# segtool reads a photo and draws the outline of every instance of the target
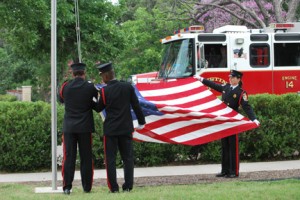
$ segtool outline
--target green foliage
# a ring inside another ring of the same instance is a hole
[[[248,160],[283,159],[292,159],[299,154],[300,146],[300,126],[299,122],[300,112],[300,96],[296,94],[274,95],[262,94],[253,96],[249,99],[261,123],[259,128],[249,131],[241,135],[241,148],[243,153],[241,157]]]
[[[20,61],[16,56],[16,54],[12,53],[11,47],[7,45],[5,45],[2,49],[0,46],[0,70],[1,68],[0,78],[1,82],[0,83],[0,94],[2,94],[6,93],[6,90],[15,89],[21,86],[27,84],[25,85],[31,84],[37,80],[34,77],[34,68],[30,63],[25,60]]]
[[[16,96],[7,94],[8,95],[0,95],[0,101],[5,101],[10,102],[18,100],[17,99],[17,97]]]
[[[97,1],[79,1],[79,8],[81,39],[81,49],[83,62],[87,63],[87,70],[88,78],[96,82],[100,82],[97,71],[93,66],[95,62],[99,61],[104,62],[113,61],[115,65],[118,78],[125,80],[132,74],[154,71],[158,69],[161,59],[162,46],[159,41],[162,37],[172,34],[173,30],[178,29],[178,27],[184,27],[188,24],[180,21],[166,20],[173,16],[164,12],[169,1],[140,1],[132,0],[120,1],[120,6],[113,5],[109,2],[102,0]],[[5,72],[0,75],[3,81],[1,83],[1,90],[13,89],[21,84],[25,82],[30,82],[33,87],[33,101],[40,100],[49,101],[48,95],[50,88],[50,62],[44,62],[50,58],[51,38],[51,6],[49,1],[41,0],[30,0],[14,2],[4,0],[0,5],[0,26],[2,30],[0,33],[5,49],[9,49],[4,56],[0,58],[1,69]],[[69,69],[67,65],[68,61],[76,58],[78,54],[75,28],[74,1],[57,1],[57,67],[58,83],[61,84],[66,78],[70,76]]]
[[[167,21],[166,19],[169,13],[165,13],[160,9],[161,3],[157,2],[153,5],[144,4],[139,7],[135,8],[135,12],[134,15],[130,14],[134,20],[128,20],[124,22],[121,27],[123,32],[124,37],[125,49],[121,53],[116,59],[116,62],[119,67],[117,71],[121,74],[121,79],[126,79],[129,75],[133,74],[149,72],[158,70],[160,63],[162,59],[161,55],[162,51],[162,45],[159,40],[164,37],[173,33],[173,31],[179,27],[185,27],[187,23],[175,21]],[[123,12],[123,16],[125,15],[128,14],[127,12]],[[131,14],[131,9],[127,11]]]
[[[187,158],[190,147],[181,145],[162,144],[156,143],[135,142],[134,144],[135,160],[135,165],[138,166],[146,166],[167,165],[175,162],[179,163],[186,160]]]
[[[96,168],[105,168],[104,163],[104,151],[103,140],[103,136],[102,132],[103,122],[99,114],[95,112],[94,113],[95,129],[95,133],[93,133],[93,154],[94,164]]]
[[[221,160],[221,143],[219,139],[218,141],[216,141],[209,143],[192,147],[192,152],[191,150],[194,160],[195,161],[197,161],[198,160],[202,162],[217,162]]]
[[[2,28],[2,33],[5,37],[5,41],[13,45],[13,51],[21,56],[27,57],[35,54],[40,55],[48,49],[42,48],[38,49],[39,42],[44,42],[45,36],[51,34],[47,32],[49,32],[50,28],[50,18],[49,11],[50,2],[42,0],[36,1],[28,0],[11,2],[13,1],[4,0],[0,5],[0,12],[1,20],[0,24]],[[46,45],[49,47],[50,44]]]
[[[49,101],[47,95],[50,89],[50,62],[49,62],[51,46],[51,6],[50,1],[42,0],[37,0],[11,1],[5,0],[0,2],[0,25],[1,29],[0,33],[1,43],[7,46],[9,45],[10,51],[2,60],[0,57],[1,70],[5,68],[5,74],[3,74],[3,79],[3,90],[12,87],[12,83],[27,81],[27,74],[31,75],[32,84],[36,89],[35,98],[39,100]],[[80,20],[82,60],[87,64],[89,74],[91,79],[97,78],[97,70],[93,67],[95,62],[100,60],[103,62],[111,60],[116,57],[123,48],[123,36],[115,25],[120,12],[118,7],[113,5],[109,2],[103,0],[93,1],[79,1],[79,12]],[[75,26],[74,1],[57,1],[57,65],[58,83],[63,82],[64,77],[67,77],[69,72],[67,64],[69,60],[76,59],[78,56]],[[18,67],[16,69],[12,68],[12,63]],[[12,77],[14,72],[18,79]]]
[[[38,102],[34,103],[28,102],[0,102],[0,125],[0,170],[15,171],[30,171],[38,169],[47,168],[51,165],[51,134],[50,105],[43,102]]]

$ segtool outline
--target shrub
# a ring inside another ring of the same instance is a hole
[[[17,97],[13,95],[6,94],[4,95],[0,95],[0,101],[3,101],[12,102],[17,100]]]
[[[252,96],[250,99],[252,105],[261,124],[259,128],[240,134],[241,144],[241,158],[243,159],[255,161],[266,160],[271,160],[294,159],[300,149],[300,125],[299,121],[300,113],[300,96],[296,94],[273,95],[265,94]]]
[[[0,170],[5,171],[31,171],[51,168],[51,105],[44,102],[0,102]],[[259,128],[255,129],[239,134],[240,142],[240,159],[246,161],[280,160],[291,159],[299,159],[300,145],[300,125],[299,121],[300,113],[300,96],[295,94],[276,95],[262,94],[260,95],[250,96],[250,102],[261,124]],[[189,162],[220,162],[221,158],[220,147],[221,147],[220,140],[211,143],[195,146],[190,146],[166,144],[138,142],[134,142],[135,166],[154,166],[176,164],[181,164]],[[93,155],[96,168],[104,168],[104,153],[103,146],[102,121],[99,114],[94,112],[95,126],[96,131],[93,135]],[[57,108],[58,145],[61,145],[61,132],[64,109],[63,105],[58,105]],[[120,168],[122,164],[119,156],[117,162]]]
[[[51,119],[50,105],[43,102],[0,102],[0,111],[1,115],[0,120],[0,170],[17,171],[26,171],[45,168],[49,168],[51,165]]]
[[[182,145],[166,144],[156,143],[138,142],[134,142],[135,165],[138,166],[148,166],[167,165],[176,162],[178,163],[183,162],[187,160],[189,154],[188,154],[191,147]]]

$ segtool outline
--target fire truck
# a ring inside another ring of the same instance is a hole
[[[203,77],[222,84],[228,82],[228,77],[230,70],[234,69],[242,72],[244,75],[242,79],[243,83],[243,88],[250,94],[268,93],[273,94],[296,93],[300,93],[300,23],[275,23],[264,29],[249,29],[245,26],[231,25],[227,25],[216,29],[211,33],[204,33],[204,26],[192,26],[174,32],[174,35],[163,38],[161,42],[164,46],[164,53],[161,65],[159,71],[142,74],[136,74],[131,77],[134,83],[142,82],[157,83],[191,77],[197,74]]]

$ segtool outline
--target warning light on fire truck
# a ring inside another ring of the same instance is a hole
[[[270,27],[276,29],[287,29],[294,28],[294,24],[292,23],[274,23],[270,24]]]
[[[188,28],[181,29],[174,31],[174,34],[185,33],[192,33],[203,32],[204,30],[204,26],[200,25],[193,25],[195,26],[186,27]]]

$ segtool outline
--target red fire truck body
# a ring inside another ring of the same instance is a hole
[[[169,36],[161,40],[165,47],[165,51],[161,66],[159,71],[142,74],[133,75],[131,80],[135,83],[140,82],[159,83],[165,81],[176,81],[176,79],[191,77],[196,74],[219,83],[227,83],[230,70],[234,69],[242,72],[244,75],[242,79],[243,83],[243,87],[249,94],[268,93],[273,94],[296,93],[300,93],[300,23],[284,23],[282,24],[271,24],[267,29],[248,29],[244,26],[233,26],[229,25],[218,28],[211,33],[203,33],[203,26],[192,26],[175,32],[173,36]]]

